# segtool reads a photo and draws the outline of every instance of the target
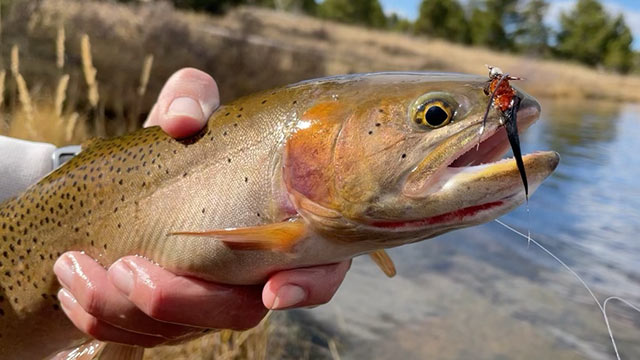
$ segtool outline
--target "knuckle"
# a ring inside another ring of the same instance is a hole
[[[164,292],[161,287],[154,288],[149,297],[145,313],[149,316],[154,319],[168,321],[167,316],[165,309],[167,305],[167,298]]]
[[[93,287],[89,287],[84,290],[84,294],[81,298],[81,305],[84,310],[89,314],[93,316],[99,317],[102,313],[104,307],[100,292],[99,292]]]
[[[104,333],[102,332],[102,328],[99,320],[92,316],[88,316],[83,322],[82,327],[81,325],[81,330],[92,337],[98,340],[102,341],[109,340],[104,337]]]

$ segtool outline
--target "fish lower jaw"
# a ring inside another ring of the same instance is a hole
[[[498,217],[514,208],[524,202],[524,193],[521,194],[517,193],[500,199],[487,202],[476,205],[464,207],[456,210],[425,218],[418,219],[391,221],[385,220],[372,222],[370,226],[380,229],[395,231],[414,231],[423,229],[438,228],[455,228],[473,225],[488,221]]]

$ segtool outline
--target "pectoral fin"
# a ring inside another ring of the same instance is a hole
[[[396,275],[396,271],[395,266],[392,260],[389,256],[384,249],[380,249],[368,254],[371,258],[385,274],[389,277],[393,277]]]
[[[236,250],[271,250],[288,251],[300,240],[306,235],[306,227],[303,220],[297,218],[287,221],[257,226],[241,228],[234,228],[196,232],[173,232],[168,235],[183,235],[190,236],[209,237],[221,241],[230,248]]]

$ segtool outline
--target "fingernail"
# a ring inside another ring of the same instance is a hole
[[[185,116],[200,120],[204,118],[201,105],[195,100],[191,98],[187,97],[180,97],[173,100],[169,107],[167,111],[167,116]]]
[[[59,282],[66,288],[70,288],[73,278],[73,274],[72,265],[70,261],[66,255],[61,256],[55,263],[53,268],[54,272],[58,278]]]
[[[108,270],[113,283],[116,288],[128,296],[131,292],[133,288],[134,284],[134,274],[130,267],[122,261],[118,261],[111,266],[109,270]]]
[[[61,306],[65,312],[69,313],[71,309],[77,302],[77,301],[66,289],[62,289],[58,292],[57,296]]]
[[[306,299],[307,295],[305,290],[299,286],[295,285],[288,284],[281,287],[277,292],[271,309],[275,310],[287,308],[292,307],[302,302]]]

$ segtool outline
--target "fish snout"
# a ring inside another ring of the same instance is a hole
[[[522,92],[518,92],[518,96],[522,99],[520,106],[517,112],[517,117],[518,127],[522,130],[526,129],[531,125],[539,118],[541,111],[541,105],[536,99],[531,96],[527,94]]]

